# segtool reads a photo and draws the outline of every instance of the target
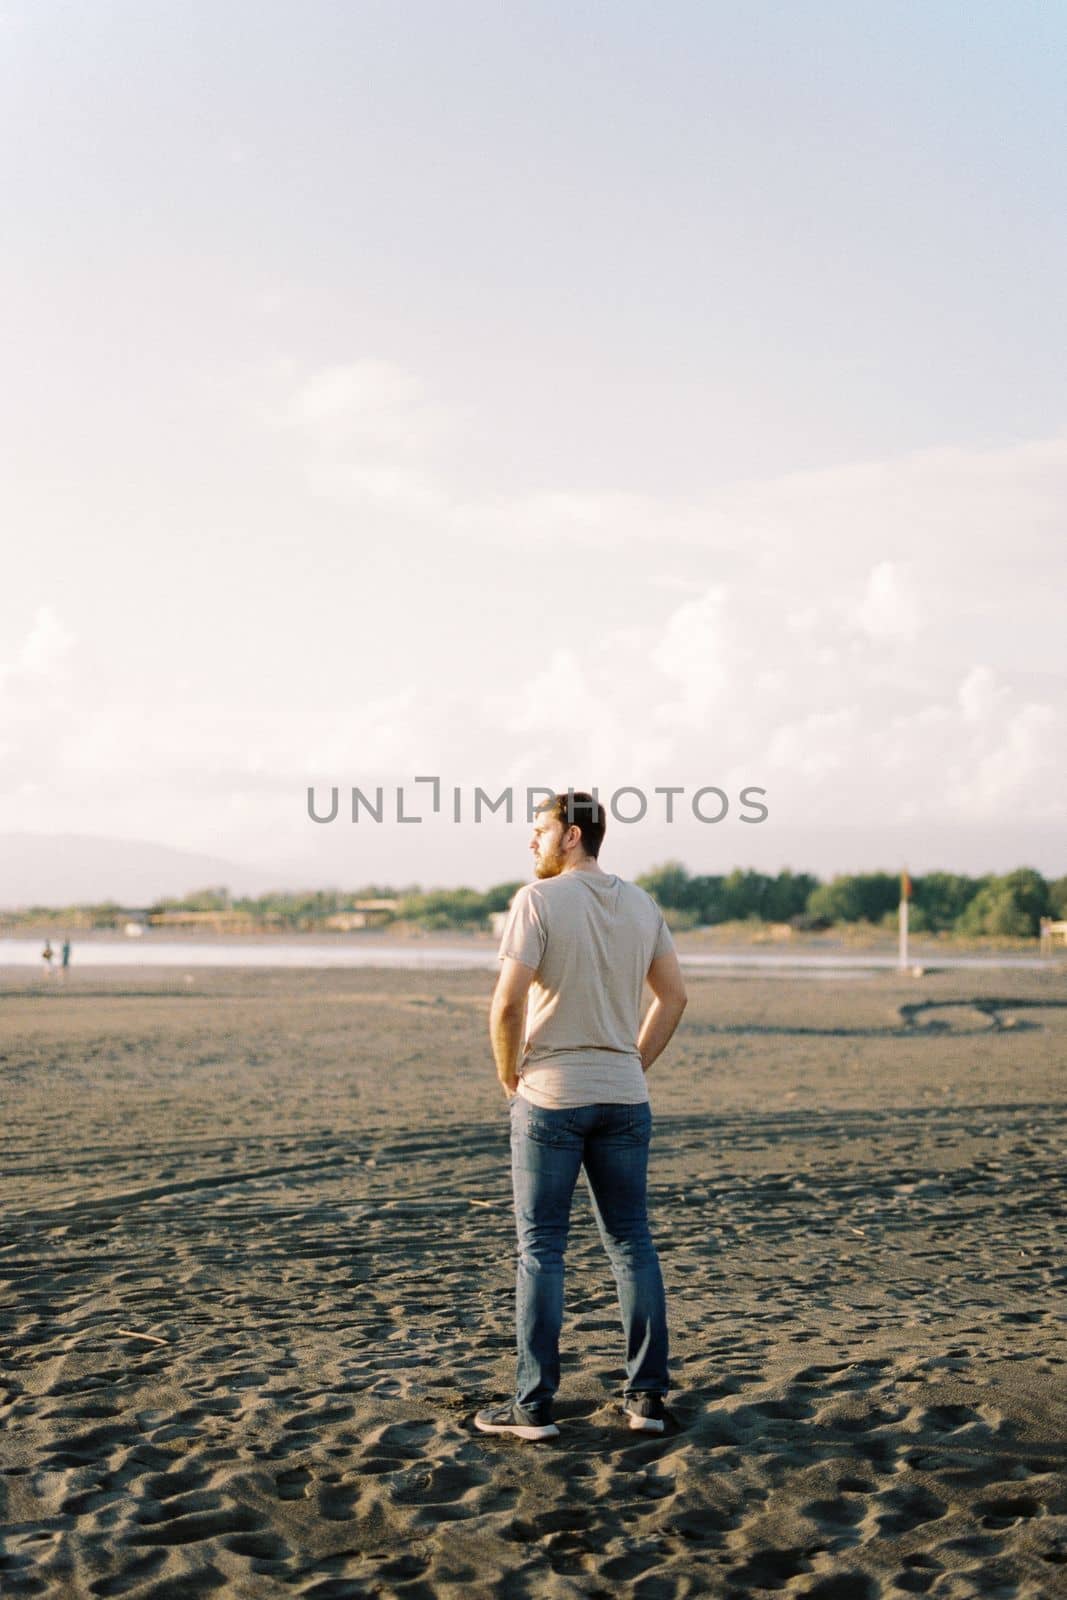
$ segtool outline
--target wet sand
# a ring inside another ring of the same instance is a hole
[[[649,1600],[686,1596],[1053,1596],[1067,1589],[1067,1376],[1061,1244],[1066,1131],[1067,973],[961,973],[812,980],[738,976],[694,978],[683,1030],[651,1076],[655,1126],[650,1195],[672,1317],[675,1427],[660,1439],[629,1433],[617,1407],[623,1378],[615,1290],[580,1185],[571,1235],[559,1439],[537,1447],[477,1434],[472,1412],[513,1382],[513,1247],[506,1110],[484,1039],[490,974],[365,971],[73,973],[66,989],[9,972],[0,976],[0,1202],[0,1591],[5,1596],[261,1597],[634,1595]]]

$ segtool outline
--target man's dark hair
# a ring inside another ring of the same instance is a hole
[[[586,855],[597,859],[606,829],[606,818],[604,808],[591,794],[573,790],[554,795],[536,809],[558,818],[565,830],[573,825],[578,826],[581,833],[582,847]]]

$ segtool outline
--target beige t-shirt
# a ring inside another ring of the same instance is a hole
[[[515,894],[501,940],[499,959],[511,957],[537,970],[530,989],[524,1052],[520,1067],[519,1093],[537,1106],[563,1108],[603,1102],[627,1104],[646,1102],[649,1096],[637,1046],[643,986],[651,961],[674,948],[660,909],[645,891],[615,875],[577,870],[526,885]]]

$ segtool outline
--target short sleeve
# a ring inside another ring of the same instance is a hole
[[[543,916],[543,909],[530,891],[531,886],[526,886],[517,892],[508,914],[498,953],[498,959],[514,959],[536,970],[541,965],[547,940],[547,932]]]
[[[652,956],[653,961],[672,952],[675,948],[668,928],[665,921],[661,915],[658,933]]]

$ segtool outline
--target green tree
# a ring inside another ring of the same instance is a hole
[[[465,927],[484,922],[488,915],[486,897],[474,890],[463,888],[452,890],[439,890],[409,895],[402,899],[399,909],[399,916],[431,928]]]
[[[1040,918],[1050,911],[1049,885],[1035,869],[1021,868],[1003,876],[990,878],[968,905],[958,921],[958,928],[966,934],[1014,937],[1036,936],[1039,931]]]
[[[487,913],[501,912],[507,910],[515,894],[522,885],[520,881],[514,881],[493,886],[485,893],[484,900]]]
[[[720,875],[700,875],[691,877],[688,888],[686,909],[696,915],[699,923],[708,926],[718,924],[726,919],[726,910],[723,889],[725,879]]]
[[[953,927],[987,880],[943,872],[935,871],[913,881],[913,905],[921,914],[924,926],[933,931],[947,930]],[[912,925],[918,929],[920,923],[913,919]]]
[[[721,891],[724,920],[742,920],[750,918],[760,918],[763,914],[764,903],[771,881],[766,875],[752,870],[735,869],[724,878]]]
[[[806,912],[813,921],[827,924],[864,921],[877,924],[900,903],[900,879],[894,874],[877,872],[857,875],[840,875],[813,890],[808,899]]]
[[[158,909],[164,910],[201,911],[224,911],[230,908],[231,902],[228,889],[224,886],[210,886],[190,893],[181,898],[166,898],[159,902]]]
[[[637,878],[636,883],[653,897],[662,908],[681,909],[690,909],[688,902],[690,876],[686,868],[678,861],[670,861]]]
[[[281,891],[275,890],[258,897],[241,899],[234,902],[234,909],[253,917],[276,922],[290,928],[312,928],[319,922],[342,908],[343,895],[334,890]]]
[[[764,915],[771,921],[786,922],[805,913],[809,897],[818,886],[818,879],[811,874],[803,873],[795,874],[786,868],[769,884],[764,900]]]
[[[726,915],[723,893],[724,878],[716,876],[691,875],[680,862],[671,861],[637,878],[636,882],[650,894],[665,911],[678,912],[680,919],[675,925],[679,928],[713,924],[724,920]]]

